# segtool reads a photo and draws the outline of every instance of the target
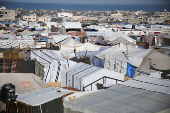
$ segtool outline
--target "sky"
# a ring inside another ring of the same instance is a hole
[[[11,2],[28,2],[43,3],[60,3],[75,4],[170,4],[170,0],[0,0],[0,1]]]

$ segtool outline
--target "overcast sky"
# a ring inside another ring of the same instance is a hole
[[[170,0],[0,0],[0,1],[15,2],[30,2],[45,3],[64,3],[71,4],[69,3],[76,4],[170,4]]]

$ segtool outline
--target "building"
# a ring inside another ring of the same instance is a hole
[[[36,14],[32,14],[27,16],[25,14],[23,17],[23,21],[36,22],[37,16],[36,18]]]
[[[38,16],[37,21],[46,22],[50,22],[51,21],[51,17],[47,16],[41,16],[43,17],[39,17]]]
[[[73,14],[71,13],[60,12],[62,13],[58,13],[58,17],[68,17],[72,18],[73,16]]]
[[[163,12],[155,12],[155,16],[170,16],[170,12],[165,12],[167,11]]]
[[[15,19],[15,10],[9,10],[5,8],[7,7],[1,6],[0,11],[0,21],[14,21]]]
[[[98,20],[98,18],[96,17],[92,17],[84,16],[80,16],[74,15],[73,17],[73,21],[87,21]]]
[[[117,20],[122,21],[123,16],[122,18],[123,14],[118,12],[117,14],[111,14],[111,17],[114,18],[115,22]]]

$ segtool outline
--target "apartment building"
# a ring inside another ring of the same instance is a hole
[[[0,11],[0,21],[11,21],[15,20],[15,10],[9,10],[5,8],[7,7],[1,6]]]
[[[32,14],[27,16],[25,14],[23,17],[23,21],[36,22],[37,19],[36,14]]]

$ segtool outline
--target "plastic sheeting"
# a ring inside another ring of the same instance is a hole
[[[128,63],[127,64],[127,72],[126,76],[131,77],[129,78],[133,78],[135,73],[136,68]]]

